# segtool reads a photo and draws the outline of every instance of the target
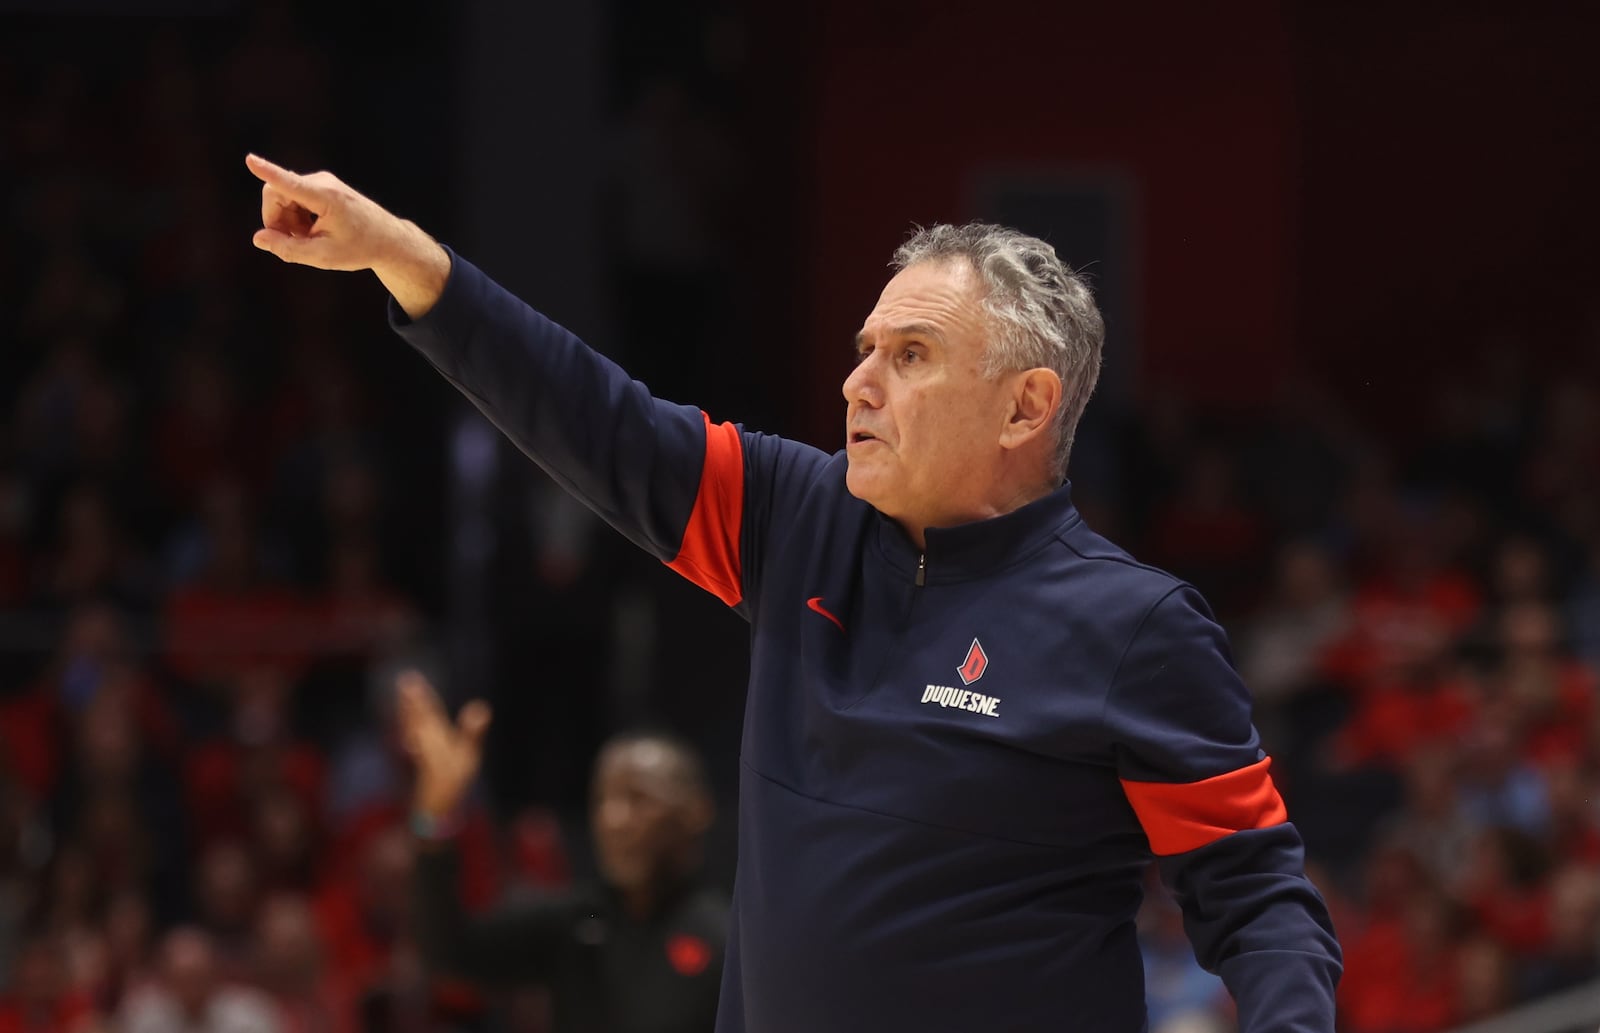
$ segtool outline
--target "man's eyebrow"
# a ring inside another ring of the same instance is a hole
[[[914,323],[905,325],[887,328],[886,335],[890,337],[906,337],[925,338],[938,343],[944,343],[943,333],[930,324],[920,323]],[[856,333],[854,342],[857,351],[866,343],[866,331]]]

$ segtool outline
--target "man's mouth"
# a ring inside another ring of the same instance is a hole
[[[849,434],[848,441],[851,444],[856,444],[868,441],[873,441],[878,440],[874,435],[869,432],[863,431],[854,431]]]

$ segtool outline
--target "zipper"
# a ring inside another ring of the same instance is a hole
[[[919,562],[915,577],[915,585],[919,587],[924,586],[925,582],[926,564],[926,553],[919,555]]]

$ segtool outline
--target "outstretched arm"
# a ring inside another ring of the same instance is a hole
[[[690,580],[750,617],[761,553],[771,538],[769,523],[788,518],[828,458],[804,446],[718,423],[696,408],[665,402],[568,331],[538,313],[411,223],[398,218],[327,172],[296,174],[252,154],[247,166],[262,182],[262,228],[254,236],[255,245],[289,262],[330,270],[372,269],[393,296],[392,326],[532,460],[615,528]],[[662,327],[663,346],[669,346],[674,327]]]
[[[325,171],[306,174],[294,173],[252,153],[245,158],[248,169],[262,181],[262,229],[254,233],[253,244],[287,262],[342,272],[372,269],[409,318],[418,319],[436,305],[451,272],[450,254],[415,223],[399,218]]]
[[[458,894],[460,860],[451,829],[453,818],[480,768],[483,738],[490,721],[490,710],[482,701],[469,702],[452,722],[429,682],[416,671],[400,676],[397,716],[402,745],[416,766],[412,813],[422,835],[413,878],[413,912],[419,950],[434,970],[495,986],[537,980],[550,972],[568,908],[563,900],[503,904],[480,916],[466,915]]]

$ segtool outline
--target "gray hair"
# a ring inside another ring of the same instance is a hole
[[[1099,377],[1105,325],[1085,279],[1061,261],[1049,243],[1003,226],[975,222],[959,226],[943,224],[918,229],[895,253],[891,265],[898,271],[919,263],[964,260],[978,273],[986,290],[983,305],[994,329],[985,351],[983,371],[987,377],[1040,367],[1051,368],[1062,380],[1064,395],[1058,418],[1054,476],[1064,478],[1078,423]]]

